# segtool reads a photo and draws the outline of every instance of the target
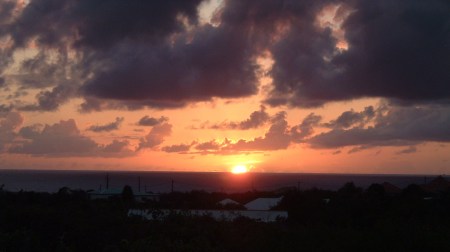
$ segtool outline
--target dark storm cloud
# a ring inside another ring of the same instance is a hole
[[[213,97],[241,97],[256,93],[256,68],[247,39],[242,39],[242,32],[230,26],[213,27],[208,25],[197,27],[197,10],[200,0],[186,1],[110,1],[106,2],[86,1],[53,1],[32,0],[14,21],[1,28],[4,35],[10,35],[14,43],[14,48],[24,47],[34,38],[38,46],[62,50],[68,46],[74,48],[80,56],[77,62],[72,62],[80,73],[84,95],[89,98],[102,98],[108,100],[139,101],[141,106],[160,107],[173,106],[174,101],[182,106],[187,102],[209,100]],[[37,69],[46,76],[55,73],[54,65],[33,63],[43,61],[37,58],[23,63],[23,70],[33,73]],[[34,74],[22,75],[23,85],[49,85],[33,78]],[[88,111],[97,109],[85,103],[82,109]],[[196,26],[192,32],[185,29],[185,24]],[[41,109],[39,105],[28,109]]]
[[[107,132],[115,130],[118,130],[121,124],[124,120],[124,117],[117,117],[114,122],[109,123],[102,125],[94,125],[90,126],[87,130],[95,132]]]
[[[170,101],[202,101],[209,100],[213,97],[229,98],[246,96],[256,93],[257,89],[256,66],[254,61],[248,53],[247,43],[238,37],[242,35],[227,27],[223,28],[216,28],[207,25],[197,29],[194,34],[186,34],[179,38],[172,44],[165,43],[154,45],[143,43],[127,43],[118,45],[108,54],[97,54],[94,63],[109,67],[107,71],[98,70],[93,78],[87,82],[83,89],[85,94],[107,99],[148,101],[156,103]]]
[[[6,66],[11,66],[12,56],[17,50],[32,46],[39,51],[37,55],[20,63],[20,71],[14,79],[23,88],[43,88],[35,104],[24,106],[25,110],[51,111],[74,96],[86,99],[79,109],[84,112],[112,109],[172,108],[184,106],[192,102],[207,101],[215,97],[224,98],[246,97],[258,93],[258,78],[262,73],[255,60],[264,53],[273,57],[274,65],[267,75],[273,79],[273,88],[266,100],[267,104],[307,107],[319,106],[328,102],[370,97],[383,97],[402,104],[435,103],[450,103],[450,57],[450,14],[450,2],[444,0],[378,1],[343,1],[333,0],[311,1],[246,1],[228,0],[214,17],[214,25],[198,23],[197,9],[201,0],[148,1],[32,0],[23,9],[12,2],[2,2],[0,10],[0,39],[11,38],[0,51],[0,75]],[[341,38],[332,28],[319,26],[318,15],[333,5],[339,6],[334,20],[343,20]],[[335,47],[344,39],[347,45],[346,50]],[[344,120],[359,120],[350,113]]]
[[[2,1],[0,4],[0,24],[4,23],[10,20],[12,17],[13,12],[16,6],[16,2],[12,1]]]
[[[327,102],[366,97],[381,97],[414,102],[424,101],[443,102],[450,99],[450,70],[450,34],[450,2],[441,0],[425,1],[396,1],[382,0],[380,1],[350,1],[346,4],[350,14],[343,24],[348,50],[339,51],[335,48],[336,40],[330,36],[329,30],[316,28],[310,22],[303,26],[294,26],[286,37],[274,45],[272,51],[275,61],[273,72],[275,88],[268,102],[274,105],[285,104],[308,107],[321,105]]]
[[[137,125],[142,126],[154,126],[161,123],[168,121],[168,118],[163,116],[159,117],[161,118],[156,118],[146,115],[140,119],[137,123]]]
[[[16,46],[25,46],[27,42],[36,38],[39,45],[52,46],[64,44],[69,40],[78,47],[91,47],[97,49],[102,49],[110,46],[118,41],[127,40],[158,40],[175,31],[181,31],[182,27],[177,18],[180,13],[195,24],[197,17],[197,7],[201,0],[181,0],[165,1],[161,0],[151,1],[128,1],[114,0],[105,2],[101,1],[77,0],[60,1],[56,0],[32,0],[12,23],[6,25],[3,30],[9,32],[13,39]]]
[[[185,106],[187,102],[179,101],[160,101],[156,102],[152,101],[122,100],[112,100],[96,98],[97,97],[84,97],[84,102],[79,105],[78,111],[82,113],[86,113],[97,112],[105,110],[127,110],[132,111],[144,109],[146,107],[151,107],[155,109],[172,109],[181,108]]]
[[[13,45],[8,52],[25,47],[33,42],[41,52],[35,57],[22,62],[21,72],[16,78],[20,85],[37,88],[57,85],[61,86],[60,81],[69,78],[70,73],[76,75],[77,83],[72,83],[73,89],[77,89],[89,79],[88,87],[97,91],[88,95],[111,98],[118,100],[139,100],[138,105],[133,101],[123,104],[104,105],[98,109],[145,107],[174,107],[175,102],[177,107],[186,105],[168,94],[157,101],[152,100],[153,93],[146,95],[144,99],[136,95],[140,92],[155,92],[155,98],[161,91],[157,89],[163,81],[159,78],[169,78],[170,73],[177,74],[169,69],[173,63],[179,63],[178,76],[171,78],[174,90],[173,94],[183,93],[182,89],[191,90],[188,86],[196,82],[198,73],[183,69],[184,64],[196,64],[200,70],[211,55],[204,54],[203,50],[213,51],[214,40],[221,40],[221,35],[211,36],[213,41],[204,44],[198,43],[188,48],[191,52],[186,57],[188,62],[183,62],[183,46],[171,50],[172,37],[181,34],[188,40],[184,25],[195,25],[197,21],[197,10],[200,0],[166,1],[110,1],[106,2],[86,1],[52,1],[32,0],[10,20],[0,24],[0,36],[10,37]],[[204,82],[212,83],[211,76],[215,74],[223,78],[228,75],[228,81],[231,85],[230,92],[224,88],[225,96],[233,96],[242,89],[237,78],[233,79],[231,72],[221,74],[217,72],[209,74],[199,74]],[[51,64],[43,52],[55,49],[58,56],[67,59],[71,53],[76,52],[76,57],[60,64]],[[123,96],[96,87],[111,78],[119,78],[106,89],[113,89],[119,85]],[[144,64],[147,57],[152,55],[156,57],[149,61],[150,65],[143,66],[136,70],[121,64],[120,62]],[[37,104],[26,106],[26,110],[54,110],[55,104],[49,108]],[[199,86],[198,90],[208,90],[214,93],[220,86],[215,87]],[[197,95],[194,91],[181,100],[196,100]],[[129,83],[140,79],[140,82],[130,86],[130,91],[124,91]],[[82,110],[91,111],[97,108],[84,104]],[[191,73],[190,82],[182,79],[186,73]],[[9,16],[13,16],[12,9],[2,8]],[[226,59],[226,54],[216,54],[221,60]],[[74,91],[69,98],[81,95]],[[202,100],[209,99],[208,95],[200,95]],[[166,72],[158,76],[152,76],[162,70]],[[72,73],[64,72],[68,68],[72,68]],[[208,30],[198,36],[208,35]],[[198,58],[198,54],[203,54],[205,58]],[[166,56],[174,57],[172,62]],[[162,68],[158,68],[158,62],[162,64]],[[161,80],[156,83],[154,77]],[[139,58],[140,52],[145,54]],[[239,71],[237,65],[234,71]],[[217,96],[223,95],[218,91]],[[243,90],[250,90],[244,86]],[[56,75],[60,78],[51,78]],[[146,85],[153,86],[148,89]],[[115,75],[116,70],[119,74]]]
[[[450,108],[446,106],[423,106],[421,107],[384,107],[378,108],[378,114],[367,127],[360,127],[356,126],[348,129],[335,128],[330,131],[321,133],[310,138],[307,142],[316,148],[338,148],[348,146],[363,146],[367,147],[374,146],[408,146],[419,143],[428,142],[450,142]]]

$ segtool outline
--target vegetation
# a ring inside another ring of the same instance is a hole
[[[136,217],[127,217],[128,208],[195,208],[199,209],[217,208],[216,203],[225,198],[230,198],[243,203],[257,197],[280,196],[269,192],[250,192],[239,194],[211,193],[196,191],[185,193],[176,192],[162,195],[159,202],[140,203],[133,201],[131,188],[125,188],[122,196],[105,200],[90,200],[86,192],[63,188],[57,193],[20,192],[16,193],[0,190],[0,251],[450,251],[450,192],[446,191],[432,194],[426,193],[420,186],[412,185],[399,194],[387,194],[381,185],[375,184],[364,190],[356,187],[350,182],[337,191],[328,191],[316,189],[304,191],[293,190],[285,193],[282,202],[275,209],[288,211],[289,217],[286,221],[274,223],[262,223],[243,218],[232,222],[220,222],[208,217],[191,217],[172,215],[163,221],[151,221]]]

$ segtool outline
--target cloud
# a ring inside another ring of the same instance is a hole
[[[352,146],[358,148],[362,147],[366,148],[372,146],[409,146],[415,144],[426,142],[450,142],[450,108],[446,106],[429,106],[405,107],[394,106],[390,107],[381,107],[377,108],[378,114],[367,127],[360,127],[356,126],[348,129],[335,128],[327,132],[323,132],[308,139],[307,141],[313,148],[338,148],[348,146]]]
[[[242,151],[267,150],[271,150],[286,149],[289,145],[291,141],[291,138],[288,132],[288,125],[286,119],[286,112],[279,112],[272,121],[272,125],[270,127],[267,133],[262,137],[258,137],[251,140],[240,140],[235,143],[230,144],[223,148],[225,150]]]
[[[125,140],[121,141],[116,139],[109,144],[100,147],[100,151],[99,155],[105,157],[111,156],[112,157],[124,157],[131,156],[135,155],[135,152],[130,149],[129,146],[130,145],[129,141]]]
[[[358,127],[362,127],[368,122],[375,117],[375,111],[373,107],[374,106],[369,106],[364,109],[365,110],[360,112],[356,112],[352,110],[343,112],[337,119],[323,125],[323,126],[333,128],[348,128],[352,126],[358,125]]]
[[[142,126],[154,126],[161,123],[168,121],[168,118],[163,116],[162,116],[159,118],[150,117],[147,115],[146,115],[140,119],[137,123],[137,125]]]
[[[12,44],[8,51],[12,55],[14,51],[29,47],[31,43],[39,53],[35,56],[22,62],[16,79],[21,88],[55,88],[51,91],[47,90],[40,92],[37,103],[25,106],[21,109],[53,111],[66,100],[81,96],[87,101],[80,106],[81,111],[87,112],[105,109],[128,109],[149,107],[160,108],[184,106],[190,102],[207,101],[215,97],[230,98],[249,96],[257,92],[257,71],[258,67],[255,63],[255,56],[241,30],[237,27],[227,25],[221,26],[199,25],[197,11],[201,0],[181,1],[154,1],[143,3],[134,1],[125,3],[117,0],[101,3],[84,0],[80,1],[54,1],[32,0],[11,19],[0,27],[0,37],[9,37]],[[62,87],[70,86],[74,92],[61,92]],[[70,80],[71,84],[62,84]],[[104,29],[106,23],[110,28]]]
[[[306,117],[305,117],[301,123],[291,128],[292,141],[299,143],[304,141],[304,139],[310,136],[314,133],[314,127],[318,126],[320,122],[322,119],[322,117],[313,113],[311,113]]]
[[[65,83],[69,83],[68,76],[70,76],[66,68],[61,66],[67,66],[69,62],[68,58],[63,54],[57,54],[44,51],[39,51],[39,53],[31,58],[26,58],[20,62],[20,69],[19,74],[13,75],[13,79],[20,84],[22,88],[42,88],[51,87]]]
[[[90,138],[82,135],[77,127],[75,122],[72,118],[66,121],[61,121],[52,125],[45,125],[42,130],[39,130],[40,126],[39,125],[23,127],[20,131],[21,136],[26,140],[19,143],[17,143],[9,149],[9,153],[28,154],[38,156],[61,157],[74,156],[91,156],[95,157],[99,156],[106,157],[121,157],[133,155],[134,152],[127,148],[128,142],[115,140],[111,144],[105,145],[100,145]]]
[[[87,129],[87,130],[95,132],[109,132],[114,130],[118,130],[121,124],[124,120],[124,117],[116,117],[115,121],[104,125],[93,125],[88,128]]]
[[[193,143],[189,144],[182,144],[166,146],[162,147],[161,150],[165,152],[172,153],[187,153],[190,149],[193,144],[195,144],[196,143]]]
[[[141,138],[139,143],[138,150],[140,150],[146,148],[154,148],[158,146],[164,142],[165,138],[171,135],[172,131],[172,125],[168,123],[163,123],[154,126],[145,137]]]
[[[16,7],[16,3],[12,1],[2,1],[0,4],[0,24],[2,24],[9,21],[12,17],[13,12]]]
[[[216,151],[220,150],[223,146],[225,146],[230,143],[228,139],[225,139],[223,143],[220,143],[215,140],[211,140],[206,142],[198,143],[194,148],[200,151],[212,151],[210,150]]]
[[[36,124],[32,125],[23,127],[19,130],[19,135],[24,138],[27,139],[32,139],[38,136],[42,130],[43,126],[42,124]]]
[[[290,127],[287,122],[286,117],[287,116],[286,112],[279,112],[271,119],[272,123],[267,133],[262,137],[257,137],[250,141],[240,140],[233,144],[229,144],[222,149],[228,150],[247,151],[262,151],[287,149],[291,143],[296,143],[303,142],[305,138],[309,137],[314,131],[313,127],[319,124],[321,117],[312,113],[305,117],[300,124]]]
[[[403,101],[416,102],[431,101],[436,103],[449,101],[450,95],[450,75],[448,71],[450,67],[450,52],[449,21],[450,2],[438,0],[424,2],[419,0],[405,2],[382,0],[377,2],[367,1],[347,1],[343,2],[348,14],[342,25],[344,31],[347,48],[343,50],[336,47],[339,42],[332,34],[330,28],[315,27],[307,15],[299,26],[293,23],[284,38],[274,44],[271,50],[275,61],[272,72],[273,82],[275,86],[268,100],[271,105],[287,104],[294,106],[308,107],[319,106],[330,101],[336,101],[367,97],[383,97]]]
[[[408,148],[400,150],[401,151],[399,151],[395,153],[400,155],[403,154],[409,154],[417,152],[417,150],[416,146],[409,146]]]
[[[30,135],[31,141],[11,149],[11,152],[16,153],[40,155],[78,154],[94,153],[98,145],[91,139],[81,135],[73,119],[68,119],[70,120],[60,122],[52,125],[45,125],[44,129],[38,134],[34,134]]]
[[[95,65],[89,64],[84,67],[94,69],[99,65],[109,65],[108,71],[97,71],[93,77],[84,84],[83,91],[85,96],[116,100],[135,100],[149,106],[161,105],[173,101],[186,103],[196,101],[207,101],[214,97],[233,98],[251,95],[257,93],[256,65],[252,57],[245,57],[247,50],[245,41],[239,38],[240,34],[229,28],[215,28],[211,26],[203,26],[197,28],[193,34],[185,34],[177,39],[173,44],[163,43],[155,45],[144,43],[130,42],[118,45],[106,54],[96,54]]]
[[[192,144],[197,152],[186,152],[184,153],[199,154],[215,154],[226,155],[238,153],[244,153],[264,151],[272,151],[286,149],[293,143],[304,143],[314,132],[314,126],[319,125],[321,117],[312,113],[305,117],[299,125],[289,126],[286,118],[287,114],[283,111],[278,113],[270,119],[271,125],[263,137],[256,137],[250,140],[240,139],[236,141],[232,141],[226,138],[222,141],[215,139],[209,141]]]
[[[410,107],[396,106],[382,104],[375,108],[370,106],[359,112],[353,110],[345,111],[335,119],[325,123],[321,123],[322,117],[313,113],[306,116],[299,124],[290,126],[287,121],[285,112],[279,112],[271,120],[271,124],[266,133],[262,136],[251,139],[240,139],[235,141],[227,139],[223,141],[216,139],[198,143],[192,146],[199,152],[187,152],[193,154],[197,153],[204,154],[224,154],[282,150],[288,148],[293,144],[307,144],[313,148],[334,149],[349,147],[348,153],[353,153],[376,147],[393,146],[404,146],[409,147],[399,152],[403,154],[412,153],[415,149],[415,145],[428,142],[438,142],[445,143],[450,142],[450,106],[432,105]],[[332,153],[338,155],[341,151]]]
[[[310,1],[251,1],[227,0],[215,14],[212,24],[198,22],[198,10],[201,0],[148,1],[125,1],[115,0],[104,2],[85,0],[32,0],[20,8],[14,3],[1,3],[0,38],[8,41],[0,53],[0,73],[4,86],[14,83],[21,88],[35,88],[39,90],[35,103],[21,106],[22,110],[53,111],[72,98],[83,98],[80,111],[87,112],[109,109],[179,108],[194,102],[209,101],[215,98],[232,98],[247,97],[258,93],[260,76],[270,77],[273,81],[265,102],[273,106],[286,105],[297,107],[317,107],[332,101],[342,101],[369,97],[386,98],[397,104],[442,104],[450,102],[450,57],[449,17],[450,3],[442,0],[380,1],[339,1],[332,0]],[[272,68],[265,74],[257,63],[257,58],[267,54],[274,62]],[[38,52],[33,56],[14,63],[14,56],[18,51],[31,47]],[[254,128],[258,124],[255,117],[248,120],[227,125],[238,129]],[[349,113],[343,122],[336,121],[336,126],[347,128],[343,123],[357,123],[358,115]],[[3,76],[4,69],[18,65],[17,72],[13,76]],[[322,22],[326,16],[333,22]]]
[[[18,128],[22,125],[24,119],[23,118],[21,114],[17,112],[0,112],[0,153],[5,151],[10,144],[13,143],[17,135],[16,130],[17,132]]]
[[[60,85],[51,89],[51,91],[43,91],[39,92],[36,96],[37,104],[32,104],[19,107],[18,109],[24,111],[56,111],[59,107],[61,105],[67,102],[71,98],[75,95],[76,90],[73,86],[65,85]]]
[[[347,154],[351,154],[363,151],[369,149],[376,147],[372,145],[362,145],[354,147],[349,150],[348,150]]]
[[[0,104],[0,114],[3,113],[7,112],[11,112],[13,110],[13,106],[12,105]]]
[[[223,122],[218,124],[214,124],[209,126],[205,125],[206,127],[211,129],[232,130],[246,130],[251,129],[258,128],[264,125],[268,122],[270,121],[270,116],[266,111],[266,107],[261,105],[259,111],[255,111],[250,114],[249,118],[243,121],[237,122]]]
[[[182,25],[178,20],[180,14],[192,23],[196,22],[198,5],[201,0],[190,0],[184,1],[177,0],[169,2],[161,1],[142,2],[138,1],[123,2],[119,0],[115,0],[107,2],[94,2],[87,0],[76,1],[72,0],[66,1],[48,0],[32,0],[16,18],[13,22],[6,23],[3,32],[9,32],[16,46],[24,46],[31,40],[36,38],[38,45],[53,46],[63,44],[70,40],[75,47],[89,47],[97,49],[101,49],[123,40],[138,40],[155,41],[172,33],[184,30]],[[104,29],[105,24],[109,25],[112,29]],[[78,31],[75,38],[73,32]],[[13,10],[9,9],[10,16]]]

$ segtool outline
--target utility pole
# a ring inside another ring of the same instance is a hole
[[[141,186],[141,180],[139,175],[138,177],[138,192],[140,192]]]
[[[106,177],[106,190],[109,189],[109,175],[107,172]]]

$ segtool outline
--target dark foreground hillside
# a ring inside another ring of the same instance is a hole
[[[134,202],[129,192],[117,197],[106,200],[90,200],[87,193],[83,191],[72,191],[65,188],[54,194],[27,192],[16,193],[0,191],[0,251],[450,251],[450,191],[430,192],[419,186],[412,185],[398,193],[389,193],[380,185],[373,185],[364,191],[349,183],[336,192],[319,190],[298,191],[294,190],[283,192],[284,198],[275,209],[288,211],[289,215],[288,219],[280,222],[264,223],[243,218],[228,222],[215,220],[208,216],[188,217],[174,214],[161,221],[151,221],[136,217],[128,217],[127,213],[129,208],[156,209],[211,209],[217,207],[216,202],[225,198],[231,198],[242,203],[258,197],[280,196],[280,194],[268,192],[251,192],[239,194],[210,193],[199,191],[187,193],[173,193],[162,195],[160,200],[143,203]]]

